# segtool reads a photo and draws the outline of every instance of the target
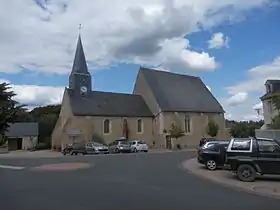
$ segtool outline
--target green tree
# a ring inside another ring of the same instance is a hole
[[[265,121],[261,120],[256,122],[254,121],[243,121],[239,122],[233,121],[228,121],[226,122],[229,126],[230,128],[230,134],[234,137],[239,138],[243,138],[251,136],[255,136],[255,129],[260,129],[260,127],[265,123],[263,122]]]
[[[207,134],[212,137],[216,137],[218,133],[219,129],[219,127],[217,123],[216,123],[212,120],[210,120],[207,125],[207,129],[205,130],[207,130]]]
[[[173,138],[177,139],[182,137],[186,134],[185,133],[181,127],[182,126],[180,126],[176,124],[172,123],[171,128],[170,126],[169,132],[168,132],[171,138]]]
[[[22,111],[23,106],[18,103],[17,101],[13,100],[13,98],[16,94],[12,91],[11,92],[11,87],[6,83],[1,83],[0,86],[0,145],[4,143],[5,141],[4,135],[7,130],[9,127],[9,123],[11,123],[15,122],[17,115],[18,112]]]
[[[35,122],[38,122],[39,126],[39,142],[42,142],[47,144],[50,145],[51,137],[52,132],[58,119],[61,107],[61,105],[49,105],[47,106],[37,107],[30,112],[30,114]]]

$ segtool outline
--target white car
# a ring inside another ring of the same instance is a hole
[[[148,152],[148,146],[145,142],[138,140],[133,140],[135,141],[131,141],[132,152]]]

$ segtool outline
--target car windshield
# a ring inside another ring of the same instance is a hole
[[[95,146],[102,146],[104,145],[100,143],[96,143],[96,142],[92,144]]]
[[[129,145],[132,144],[128,141],[119,141],[120,143],[119,144],[125,145]]]
[[[217,147],[219,145],[216,143],[212,144],[211,144],[206,148],[209,149],[213,149]]]
[[[218,143],[213,142],[209,142],[211,143],[206,143],[201,147],[204,148],[208,148]]]

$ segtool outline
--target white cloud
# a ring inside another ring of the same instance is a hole
[[[262,65],[251,68],[247,73],[248,76],[247,79],[233,86],[228,87],[227,89],[230,94],[235,94],[239,92],[245,91],[247,92],[264,93],[265,89],[264,84],[267,79],[280,79],[280,56],[275,58],[272,62]]]
[[[41,8],[33,1],[26,1],[10,0],[8,1],[0,1],[0,17],[1,21],[0,30],[1,37],[0,42],[0,72],[13,73],[26,69],[33,71],[63,74],[67,74],[71,68],[77,33],[78,24],[83,23],[82,34],[86,53],[90,69],[96,68],[118,62],[145,64],[152,64],[167,69],[175,67],[185,69],[200,71],[214,70],[218,66],[214,58],[206,52],[197,52],[190,50],[187,43],[182,38],[191,33],[203,29],[208,29],[224,22],[238,20],[249,10],[253,8],[261,8],[274,0],[250,0],[246,1],[236,0],[221,1],[211,0],[144,0],[140,1],[132,0],[107,1],[101,0],[90,1],[70,0],[58,0],[54,1],[36,0],[41,3]]]
[[[241,92],[233,95],[226,101],[228,105],[232,106],[237,105],[244,102],[248,97],[248,93],[244,92]]]
[[[263,105],[262,102],[260,102],[256,104],[253,106],[253,109],[258,110],[256,109],[261,109],[259,110],[263,109]]]
[[[229,109],[233,112],[232,117],[235,117],[235,119],[245,119],[258,120],[263,119],[263,109],[262,104],[259,100],[259,97],[265,93],[265,88],[264,84],[267,79],[280,79],[280,55],[272,61],[262,65],[256,66],[252,68],[247,71],[247,78],[243,81],[227,88],[228,93],[230,98],[243,92],[247,92],[247,99],[242,102],[239,106],[229,108],[224,102],[226,108],[224,109],[229,110]]]
[[[229,46],[229,38],[228,36],[224,36],[224,34],[220,32],[218,33],[213,34],[211,40],[208,41],[208,48],[211,49],[216,48],[214,49],[219,49],[224,47],[228,48]]]
[[[60,86],[55,87],[51,86],[47,86],[27,85],[18,85],[10,84],[11,88],[17,95],[13,98],[22,104],[26,105],[29,107],[43,106],[53,104],[59,104],[61,103],[64,89],[64,87],[58,87]],[[4,82],[9,83],[10,83],[8,80],[0,79],[0,83]]]
[[[246,103],[241,104],[231,107],[224,106],[224,107],[226,111],[225,118],[230,120],[243,121],[250,121],[248,120],[258,121],[263,119],[262,110],[259,112],[253,108],[252,103],[252,99],[251,101],[247,101]]]

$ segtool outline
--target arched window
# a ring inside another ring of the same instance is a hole
[[[142,133],[143,131],[143,124],[142,119],[138,119],[137,122],[137,133]]]
[[[184,124],[184,128],[186,133],[190,133],[191,131],[191,121],[189,116],[185,116]]]
[[[110,133],[110,122],[107,118],[105,121],[104,119],[103,126],[103,133],[106,134]]]

